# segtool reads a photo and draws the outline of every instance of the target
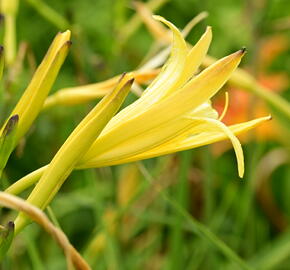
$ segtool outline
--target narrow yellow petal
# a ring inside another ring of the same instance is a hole
[[[207,27],[206,31],[194,47],[192,47],[188,54],[186,58],[186,62],[184,72],[183,72],[181,81],[184,83],[192,77],[197,70],[198,69],[207,53],[210,44],[212,39],[212,34],[211,27]]]
[[[66,31],[66,32],[58,34],[54,40],[42,62],[36,71],[30,83],[19,101],[10,116],[17,114],[19,115],[19,123],[17,131],[16,140],[17,141],[25,134],[37,116],[43,105],[44,101],[48,94],[55,80],[60,68],[63,63],[68,51],[70,44],[69,37],[70,39],[70,31]]]
[[[28,202],[42,209],[44,209],[54,196],[82,156],[87,150],[102,130],[107,123],[120,107],[129,91],[133,81],[132,79],[128,81],[128,77],[124,75],[117,87],[100,102],[95,107],[82,121],[71,134],[59,150],[50,163],[37,184],[27,199]],[[28,221],[24,214],[20,214],[15,221],[16,231],[18,231],[29,222]]]
[[[186,57],[188,52],[187,46],[179,30],[171,23],[162,17],[160,16],[153,16],[153,18],[162,22],[168,26],[171,30],[173,34],[173,40],[171,52],[171,56],[166,63],[160,73],[157,77],[152,83],[145,91],[143,95],[145,96],[150,94],[151,97],[152,94],[160,96],[165,96],[176,88],[179,83],[180,77],[183,72],[186,61]]]
[[[120,78],[121,74],[110,79],[97,83],[68,88],[60,89],[54,94],[50,96],[46,99],[44,104],[43,109],[47,109],[56,105],[71,105],[84,103],[104,96],[110,92],[115,86]],[[158,68],[153,70],[135,71],[130,72],[135,79],[136,82],[142,84],[146,83],[156,77],[160,71]]]
[[[159,67],[164,64],[170,53],[170,47],[166,47],[166,48],[162,50],[157,54],[150,59],[139,68],[139,70],[153,69]],[[209,15],[208,14],[207,12],[202,12],[199,14],[190,21],[181,32],[184,38],[189,34],[193,27]],[[151,23],[160,24],[160,22],[158,22],[151,17],[153,16],[150,17]],[[162,41],[167,41],[167,43],[171,45],[172,41],[171,37],[170,39],[167,38]],[[192,46],[188,44],[189,48],[190,47]]]
[[[230,129],[223,123],[217,120],[209,118],[199,118],[195,117],[191,119],[199,121],[206,123],[210,126],[211,125],[215,128],[220,129],[231,141],[235,151],[237,159],[239,176],[242,178],[244,174],[244,160],[243,151],[240,143],[238,139]],[[205,129],[205,133],[207,131],[206,127]]]

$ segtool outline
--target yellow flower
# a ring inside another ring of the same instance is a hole
[[[134,161],[208,144],[228,137],[232,142],[238,159],[239,175],[243,177],[244,169],[243,153],[239,142],[234,133],[246,130],[269,118],[263,118],[228,128],[219,120],[217,113],[210,105],[210,99],[224,84],[238,65],[244,53],[243,49],[220,60],[196,76],[193,76],[206,54],[211,40],[211,28],[208,27],[205,33],[193,48],[189,50],[179,30],[172,24],[161,17],[155,15],[155,19],[162,21],[173,31],[174,36],[171,55],[158,76],[148,87],[139,99],[116,115],[107,125],[82,159],[77,167],[83,168],[107,166]]]
[[[116,89],[105,97],[85,118],[72,133],[53,159],[50,164],[34,172],[20,180],[6,191],[14,194],[18,192],[40,179],[27,201],[44,209],[59,189],[72,170],[77,169],[115,165],[162,155],[196,147],[227,138],[231,140],[237,157],[239,176],[242,177],[244,173],[244,164],[243,153],[240,143],[235,134],[247,130],[268,119],[269,116],[229,127],[225,126],[219,119],[217,112],[212,108],[210,100],[229,78],[240,62],[245,50],[240,50],[218,61],[197,75],[194,75],[206,55],[212,36],[210,26],[195,46],[189,49],[178,29],[172,24],[161,17],[155,15],[155,19],[160,20],[173,31],[173,41],[171,55],[159,74],[147,88],[140,98],[111,118],[128,91],[127,87],[132,81],[129,74],[120,81]],[[20,214],[15,222],[17,231],[27,224],[25,217]]]

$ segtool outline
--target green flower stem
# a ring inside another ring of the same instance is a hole
[[[16,56],[16,28],[15,30],[16,21],[15,16],[11,15],[6,15],[5,18],[5,28],[4,41],[3,41],[5,49],[5,58],[7,65],[12,65]]]
[[[44,172],[48,165],[47,165],[40,168],[25,176],[13,184],[5,190],[5,192],[10,194],[17,195],[19,194],[29,187],[36,183],[40,178]]]
[[[16,46],[17,48],[16,41],[16,18],[18,10],[18,0],[4,0],[0,1],[0,6],[1,12],[4,16],[4,39],[3,41],[5,49],[5,61],[8,66],[12,64],[13,64],[14,61],[16,56]]]

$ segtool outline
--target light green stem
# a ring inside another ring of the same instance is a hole
[[[4,191],[10,194],[17,195],[19,194],[29,187],[37,182],[40,178],[44,172],[48,165],[47,165],[40,168],[25,176],[13,184]]]

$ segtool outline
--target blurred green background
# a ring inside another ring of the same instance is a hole
[[[232,123],[270,114],[274,115],[273,123],[259,133],[254,131],[242,139],[246,163],[246,173],[244,179],[238,179],[234,153],[229,144],[221,143],[133,164],[74,172],[70,177],[52,203],[49,213],[64,231],[74,246],[84,254],[94,269],[283,269],[290,269],[290,207],[289,122],[279,120],[279,113],[264,105],[260,112],[254,110],[262,100],[242,90],[226,85],[234,105],[228,112],[228,121]],[[155,13],[163,16],[181,29],[200,12],[207,11],[210,15],[192,30],[187,39],[192,44],[197,41],[207,25],[213,26],[213,40],[209,54],[219,58],[245,46],[248,52],[241,65],[256,77],[258,81],[285,98],[290,100],[289,81],[290,54],[289,50],[290,2],[286,0],[222,0],[168,0]],[[126,42],[121,42],[124,29],[136,12],[130,0],[72,0],[68,1],[42,0],[46,4],[66,20],[72,29],[73,46],[54,86],[53,91],[66,87],[97,82],[136,68],[141,63],[154,41],[143,23]],[[45,111],[40,115],[29,133],[11,157],[5,172],[5,181],[11,183],[28,173],[48,163],[73,129],[94,105],[96,101],[87,104],[68,107],[59,106]],[[35,0],[21,0],[17,17],[17,37],[18,47],[25,42],[28,55],[24,58],[22,70],[1,85],[1,120],[5,119],[21,95],[30,79],[36,64],[39,64],[53,38],[63,25],[57,26],[40,13]],[[55,242],[37,226],[33,223],[15,241],[1,269],[65,269],[65,258]],[[212,103],[217,106],[223,97],[223,92]],[[109,218],[116,215],[119,219],[112,225]],[[132,93],[127,103],[137,98]],[[96,246],[89,246],[97,238]]]

